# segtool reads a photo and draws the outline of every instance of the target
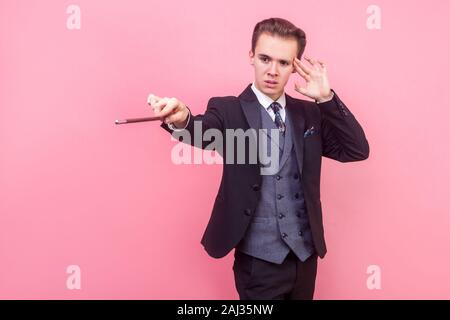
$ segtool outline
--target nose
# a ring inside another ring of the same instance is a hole
[[[275,77],[276,76],[278,75],[277,70],[277,66],[276,62],[272,62],[269,69],[269,73],[270,75]]]

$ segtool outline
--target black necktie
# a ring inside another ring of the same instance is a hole
[[[281,106],[278,102],[273,102],[270,106],[270,108],[274,111],[275,115],[275,123],[277,127],[282,134],[284,134],[286,128],[285,123],[284,123],[280,114],[280,110]]]

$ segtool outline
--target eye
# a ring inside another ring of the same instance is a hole
[[[261,57],[261,59],[263,62],[267,62],[268,60],[268,58],[266,57]]]

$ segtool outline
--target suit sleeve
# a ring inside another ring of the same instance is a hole
[[[334,95],[332,100],[318,104],[321,113],[322,149],[322,155],[329,158],[342,162],[360,161],[368,158],[369,154],[369,145],[362,128],[354,116],[346,106],[339,98],[333,90]]]
[[[211,97],[208,102],[207,109],[204,114],[200,114],[193,116],[192,114],[184,130],[178,131],[171,130],[164,122],[160,126],[170,133],[176,138],[185,143],[204,149],[212,142],[210,141],[203,141],[202,137],[205,131],[211,129],[219,130],[223,134],[224,122],[220,100],[216,97]],[[199,137],[195,137],[195,135],[202,135]],[[178,139],[183,136],[182,140]],[[185,138],[189,136],[189,139]]]

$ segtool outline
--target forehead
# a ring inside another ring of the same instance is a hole
[[[297,42],[295,38],[282,38],[276,35],[271,35],[267,33],[262,33],[258,39],[255,49],[255,54],[264,54],[275,58],[292,60],[297,55],[297,51],[298,47]]]

